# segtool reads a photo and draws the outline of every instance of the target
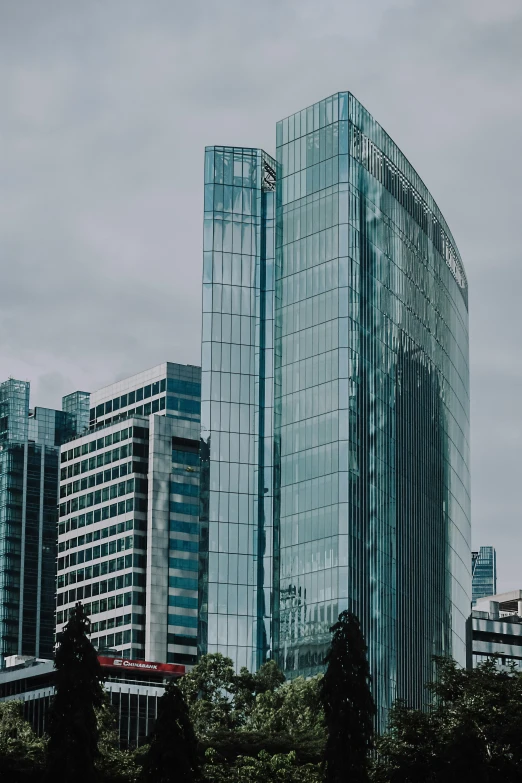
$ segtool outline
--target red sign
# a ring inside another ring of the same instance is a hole
[[[184,675],[186,670],[184,665],[152,662],[120,658],[97,656],[102,667],[116,668],[122,670],[147,671],[163,673],[173,675]]]

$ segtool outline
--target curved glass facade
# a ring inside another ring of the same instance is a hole
[[[277,157],[282,176],[278,184],[276,271],[275,360],[275,429],[276,469],[275,540],[280,562],[274,610],[274,650],[287,674],[313,674],[321,669],[330,637],[329,628],[341,610],[349,608],[360,617],[368,643],[374,695],[381,721],[397,696],[418,707],[425,702],[424,683],[432,678],[432,655],[449,654],[464,666],[470,602],[469,391],[467,285],[464,269],[450,231],[426,187],[388,135],[349,93],[338,93],[277,124]]]
[[[277,124],[277,163],[260,150],[214,146],[206,150],[203,302],[200,650],[220,651],[252,669],[273,654],[289,676],[314,674],[322,669],[333,622],[346,607],[359,615],[366,636],[380,725],[397,696],[418,707],[425,701],[424,683],[432,678],[432,655],[449,654],[465,665],[471,601],[468,324],[466,275],[451,233],[425,185],[386,133],[349,93],[338,93]]]

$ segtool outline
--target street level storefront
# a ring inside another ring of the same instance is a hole
[[[158,700],[163,694],[168,680],[182,676],[187,668],[183,665],[127,659],[109,656],[98,656],[104,673],[105,689],[117,716],[121,748],[133,748],[145,742],[153,727],[157,714]],[[13,664],[0,672],[0,701],[19,700],[24,702],[24,716],[40,736],[45,733],[51,700],[54,694],[55,672],[53,661],[37,659],[21,659],[13,656]]]

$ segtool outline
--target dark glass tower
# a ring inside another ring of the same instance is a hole
[[[75,423],[71,415],[65,412],[37,407],[29,411],[29,382],[10,379],[0,385],[0,667],[4,664],[6,656],[17,655],[51,658],[53,653],[58,490],[59,484],[59,448],[64,439],[73,435]]]
[[[478,551],[472,552],[472,604],[475,605],[476,601],[483,597],[495,595],[497,590],[497,585],[496,551],[494,547],[488,546],[482,546]]]
[[[285,119],[277,125],[276,235],[268,228],[264,248],[275,240],[274,381],[259,380],[267,400],[274,399],[273,433],[265,430],[267,449],[274,459],[272,597],[252,607],[254,627],[271,603],[268,644],[258,649],[261,656],[271,650],[289,676],[320,672],[330,638],[329,628],[341,610],[349,608],[360,617],[368,643],[374,693],[381,721],[397,696],[416,707],[425,703],[424,683],[432,677],[432,655],[447,654],[466,664],[466,625],[470,613],[469,396],[467,284],[464,269],[451,233],[427,188],[390,138],[350,93],[339,93]],[[219,237],[225,215],[213,204],[206,214],[206,245],[213,236],[213,253],[205,258],[205,314],[202,376],[208,373],[210,410],[223,410],[224,392],[213,379],[229,371],[231,385],[242,370],[225,370],[223,354],[214,353],[218,322],[226,311],[223,283],[215,279]],[[209,516],[215,518],[217,566],[213,573],[218,619],[226,627],[232,613],[222,574],[232,551],[220,505]],[[268,569],[256,570],[256,541],[265,541],[261,517],[252,516],[252,556],[245,561],[254,593],[268,592]],[[268,481],[248,483],[253,505],[264,500]],[[208,646],[235,655],[223,634],[211,635],[209,626]],[[272,322],[260,312],[258,329],[264,331],[266,345],[272,345]],[[253,394],[250,425],[255,428],[261,405]],[[252,476],[260,462],[259,451],[249,452]],[[219,437],[231,437],[229,420],[225,418]],[[253,389],[261,376],[255,364],[251,364]],[[214,471],[220,470],[225,459],[216,451]],[[262,277],[255,277],[254,294],[262,293]],[[212,447],[209,490],[212,499]],[[241,509],[236,524],[246,524]],[[210,444],[218,440],[210,426]]]

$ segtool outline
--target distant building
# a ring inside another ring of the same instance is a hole
[[[472,552],[472,604],[475,605],[478,600],[486,596],[490,596],[496,594],[497,584],[496,555],[496,550],[490,546],[483,546],[477,551]]]
[[[54,635],[54,606],[56,559],[57,512],[60,445],[75,432],[76,418],[67,412],[39,407],[29,409],[30,383],[12,378],[0,384],[0,667],[4,666],[5,656],[20,655],[50,657],[53,651]]]
[[[79,436],[88,429],[89,423],[90,397],[90,392],[77,391],[62,397],[62,410],[71,414],[74,418],[76,432]]]
[[[100,652],[110,648],[124,659],[143,659],[188,665],[196,663],[197,643],[200,396],[200,368],[167,362],[92,393],[87,431],[61,448],[56,631],[61,632],[76,601],[82,601],[92,620],[91,640]]]
[[[501,668],[507,668],[514,664],[518,667],[522,667],[522,589],[496,595],[491,595],[478,600],[472,614],[472,648],[473,668],[479,663],[492,658],[497,658],[497,665]]]
[[[133,748],[143,743],[153,728],[157,715],[158,700],[163,695],[166,682],[173,677],[179,677],[184,673],[185,667],[177,665],[127,660],[112,656],[99,657],[105,677],[104,686],[116,714],[121,748]],[[46,732],[51,700],[54,694],[56,671],[52,660],[14,656],[6,662],[10,665],[0,673],[0,701],[19,700],[23,702],[24,718],[29,721],[37,734],[41,736]]]

